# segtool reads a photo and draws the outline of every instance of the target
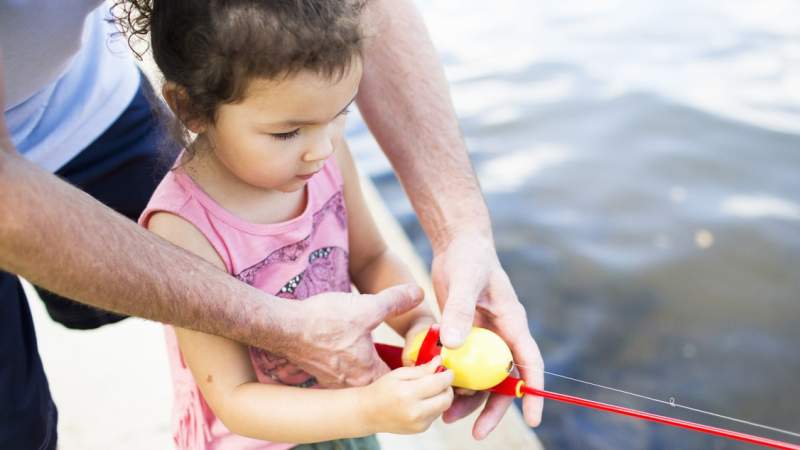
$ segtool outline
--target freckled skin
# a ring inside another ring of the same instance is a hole
[[[210,374],[209,374],[206,379],[206,382],[209,383],[213,383],[213,376]]]

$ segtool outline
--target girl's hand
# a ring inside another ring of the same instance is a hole
[[[451,406],[453,398],[453,391],[450,385],[453,379],[452,371],[448,370],[438,373],[434,373],[441,362],[441,358],[437,356],[425,365],[399,368],[387,374],[359,391],[363,394],[360,402],[364,420],[371,432],[388,432],[400,434],[420,433],[428,429],[432,422]]]

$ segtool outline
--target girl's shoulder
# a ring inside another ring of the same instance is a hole
[[[214,245],[212,245],[207,235],[203,232],[193,223],[182,216],[172,213],[164,211],[157,211],[152,213],[148,220],[147,227],[150,231],[172,243],[201,257],[211,263],[219,269],[228,271],[228,264],[223,260],[222,256]]]
[[[224,241],[209,219],[209,215],[204,206],[198,201],[197,192],[198,187],[192,183],[190,178],[179,168],[173,168],[165,176],[159,184],[138,220],[139,224],[173,243],[196,253],[220,267],[230,271],[231,265],[228,259]]]
[[[153,193],[144,210],[139,216],[138,223],[148,229],[149,222],[153,215],[158,212],[169,212],[180,216],[180,213],[185,210],[192,197],[190,190],[180,181],[177,172],[178,169],[172,168],[164,177],[158,185]]]

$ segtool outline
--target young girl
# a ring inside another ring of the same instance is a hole
[[[362,2],[347,0],[239,1],[154,1],[133,2],[136,10],[128,9],[122,25],[131,34],[150,33],[154,57],[166,80],[162,92],[180,124],[195,135],[161,183],[139,221],[145,227],[245,282],[292,302],[326,291],[350,292],[352,282],[363,293],[374,293],[395,284],[414,282],[408,271],[387,249],[361,195],[357,173],[343,135],[346,114],[357,93],[362,71],[360,15]],[[180,449],[378,448],[374,432],[412,433],[426,429],[452,402],[451,371],[435,374],[438,359],[424,366],[399,368],[365,387],[342,389],[320,389],[314,377],[283,357],[223,338],[185,329],[166,327],[175,393],[175,442]],[[420,306],[386,322],[407,339],[427,327],[435,320],[425,306]]]

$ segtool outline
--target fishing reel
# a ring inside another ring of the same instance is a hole
[[[429,329],[416,335],[404,354],[402,348],[383,344],[375,344],[379,355],[391,368],[402,367],[403,360],[413,361],[415,365],[425,364],[438,355],[442,358],[440,370],[451,369],[455,375],[451,386],[478,391],[485,390],[500,391],[509,395],[521,396],[517,386],[519,380],[509,376],[514,366],[512,354],[506,343],[495,333],[485,328],[473,327],[462,346],[456,349],[444,348],[439,338],[440,329],[438,324],[433,324]],[[514,380],[507,387],[502,383],[508,379]]]

